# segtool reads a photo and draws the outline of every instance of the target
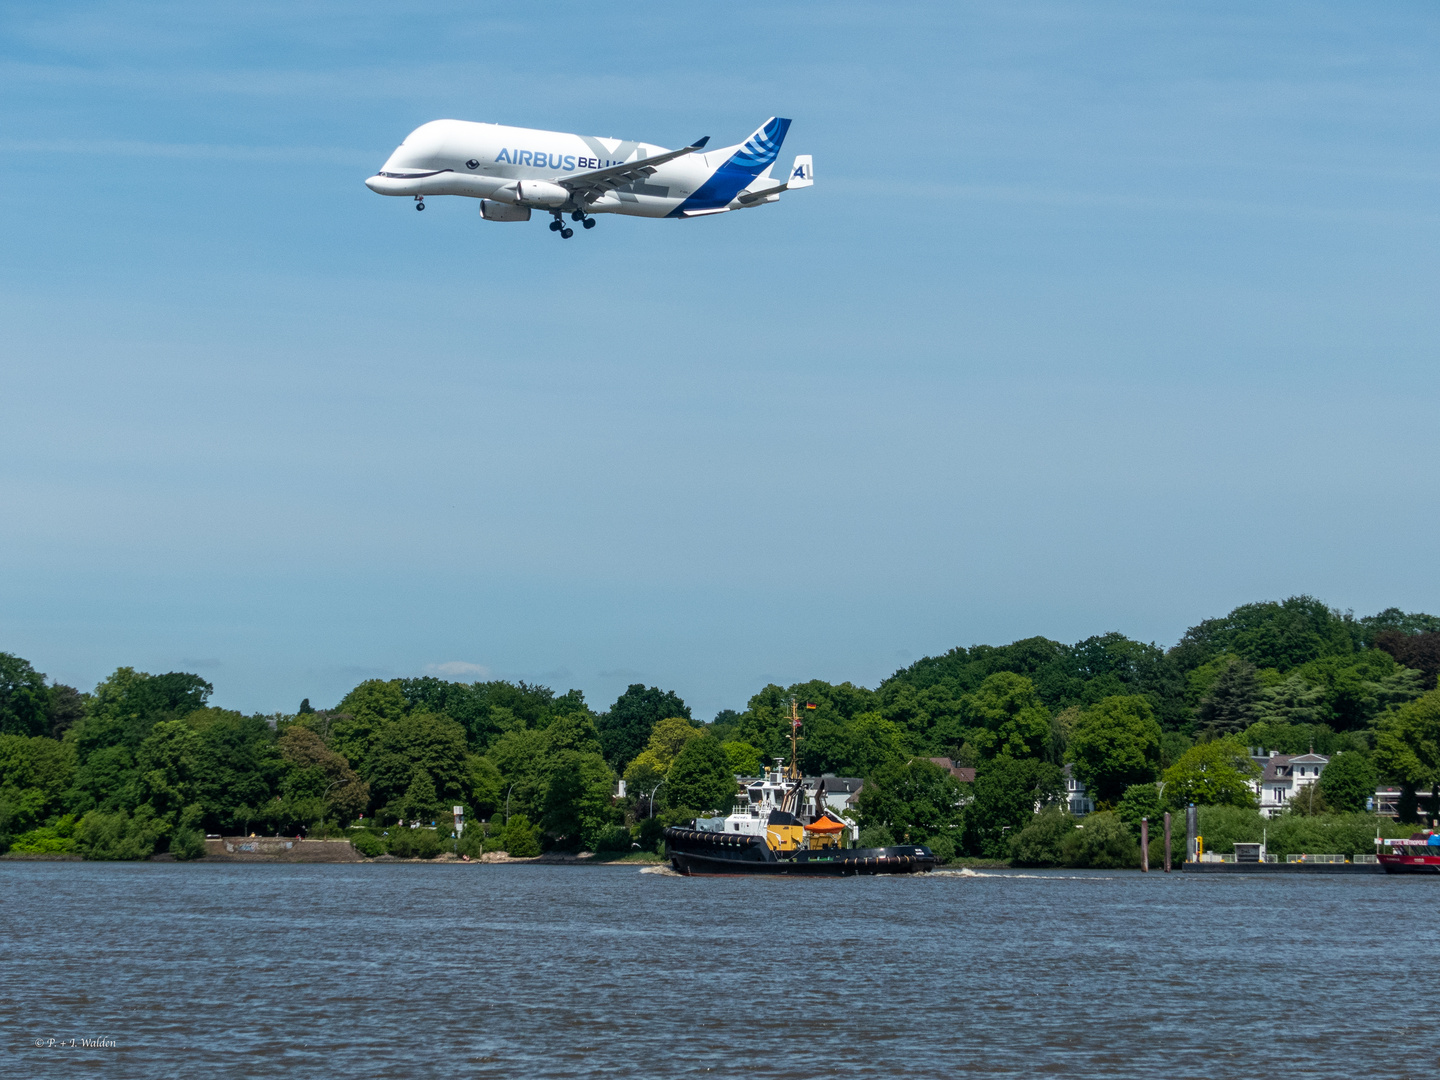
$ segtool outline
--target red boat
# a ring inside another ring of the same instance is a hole
[[[1440,874],[1440,834],[1427,831],[1414,833],[1409,839],[1376,839],[1377,858],[1387,873]]]

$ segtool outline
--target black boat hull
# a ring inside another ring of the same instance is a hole
[[[789,857],[781,857],[761,838],[675,827],[665,829],[666,853],[671,866],[679,873],[690,875],[759,875],[839,877],[850,876],[923,873],[935,868],[937,861],[928,848],[912,845],[827,851],[800,851]]]

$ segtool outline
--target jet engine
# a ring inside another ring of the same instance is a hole
[[[528,180],[521,180],[498,189],[494,194],[499,200],[542,207],[558,207],[564,205],[571,197],[570,191],[560,185],[544,181]]]
[[[485,220],[506,222],[519,221],[528,221],[531,217],[531,209],[527,207],[522,207],[483,198],[480,202],[480,213]]]

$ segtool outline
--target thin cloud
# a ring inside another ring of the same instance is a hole
[[[489,676],[491,670],[486,666],[469,662],[456,660],[425,665],[425,672],[431,675],[455,677],[470,676],[478,678]]]

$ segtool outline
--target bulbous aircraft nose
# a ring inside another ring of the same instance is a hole
[[[376,175],[366,179],[365,184],[371,191],[378,193],[384,193],[383,189],[385,178],[379,175]]]

